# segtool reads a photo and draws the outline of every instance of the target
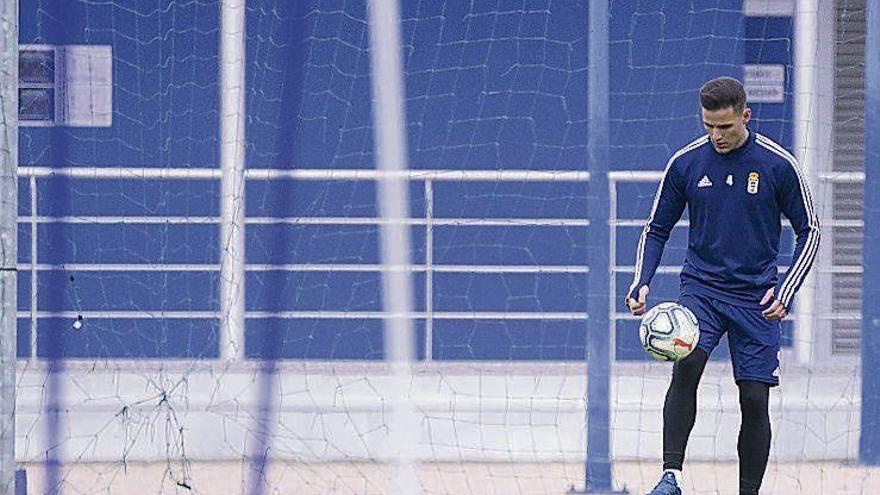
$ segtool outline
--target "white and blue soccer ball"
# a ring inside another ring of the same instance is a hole
[[[665,302],[655,306],[645,313],[641,320],[639,331],[640,340],[643,347],[650,356],[659,361],[678,361],[690,355],[696,347],[699,339],[699,327],[697,319],[691,310],[681,305],[673,302]]]

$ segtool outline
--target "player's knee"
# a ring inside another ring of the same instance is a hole
[[[708,354],[702,349],[698,347],[693,353],[683,360],[675,363],[673,371],[673,382],[678,385],[688,386],[695,388],[698,384],[708,359]]]
[[[769,398],[769,385],[761,382],[747,380],[738,382],[741,410],[744,416],[764,416],[768,414]]]

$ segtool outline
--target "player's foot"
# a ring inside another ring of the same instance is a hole
[[[660,481],[653,490],[646,495],[682,495],[682,492],[677,483],[675,476],[672,473],[668,472],[664,473]]]

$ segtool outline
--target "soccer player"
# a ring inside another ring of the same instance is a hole
[[[778,362],[780,322],[786,315],[817,254],[820,233],[809,187],[795,158],[780,145],[748,128],[751,113],[742,84],[735,79],[724,77],[707,81],[700,90],[701,115],[706,134],[674,153],[669,160],[637,248],[634,280],[625,298],[632,315],[643,315],[649,288],[670,232],[687,206],[689,214],[688,248],[681,273],[679,303],[689,308],[697,317],[701,331],[698,346],[690,356],[675,364],[663,411],[663,475],[650,495],[681,495],[680,481],[687,441],[695,421],[697,388],[708,358],[723,336],[727,332],[735,381],[738,387],[742,421],[738,441],[740,495],[758,495],[768,460],[771,438],[768,404],[770,388],[778,385]],[[776,270],[781,228],[781,214],[790,220],[797,237],[792,265],[779,284]]]

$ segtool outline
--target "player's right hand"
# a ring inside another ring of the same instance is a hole
[[[627,304],[633,316],[638,316],[644,314],[647,308],[646,302],[649,289],[647,285],[640,287],[638,294],[638,300],[631,298],[627,298]]]

